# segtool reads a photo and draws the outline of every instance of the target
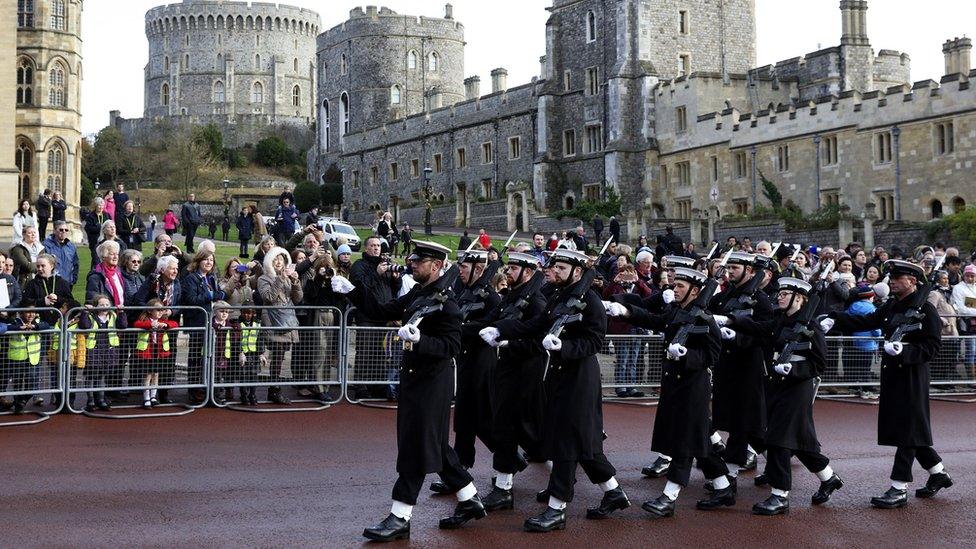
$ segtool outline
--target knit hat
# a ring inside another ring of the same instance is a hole
[[[964,269],[964,274],[976,274],[976,265],[967,265]]]
[[[859,299],[873,299],[875,296],[875,291],[874,286],[866,282],[862,282],[857,285],[855,289],[856,297]]]
[[[338,247],[336,251],[337,255],[347,254],[351,254],[352,252],[351,248],[347,244],[343,244]]]

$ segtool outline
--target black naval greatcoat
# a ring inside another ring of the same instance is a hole
[[[714,429],[763,439],[766,428],[766,407],[765,384],[766,368],[764,346],[747,334],[738,334],[734,340],[722,341],[722,348],[719,360],[713,371],[713,385],[712,412]],[[728,304],[743,295],[743,284],[713,297],[708,308],[712,313],[729,316]],[[752,316],[756,321],[768,320],[771,316],[773,308],[767,296],[758,290],[752,295],[756,302],[752,309]]]
[[[919,309],[925,318],[921,320],[922,330],[908,333],[903,339],[904,349],[900,356],[890,356],[882,350],[881,379],[878,422],[878,445],[906,447],[924,447],[933,445],[930,421],[929,394],[930,380],[929,363],[938,353],[941,346],[941,320],[935,307],[927,302]],[[876,312],[862,316],[854,316],[844,313],[830,313],[836,321],[835,328],[845,333],[881,329],[886,340],[891,337],[896,328],[891,321],[896,315],[910,311],[914,294],[902,299],[892,298],[885,302]]]
[[[596,355],[602,347],[606,335],[607,323],[606,311],[598,294],[591,289],[582,297],[585,304],[582,320],[566,325],[561,337],[562,345],[561,351],[551,351],[546,382],[546,408],[542,444],[542,457],[556,461],[570,461],[589,460],[603,453],[603,427],[601,373]],[[556,289],[546,304],[545,311],[537,317],[523,320],[501,320],[494,324],[501,334],[500,341],[528,340],[529,345],[539,345],[557,318],[555,311],[558,305],[566,301],[574,286]]]
[[[811,321],[808,327],[812,334],[796,334],[796,315],[787,316],[782,312],[777,312],[773,319],[761,322],[748,318],[736,318],[733,329],[752,335],[757,339],[772,342],[776,358],[789,342],[796,340],[810,344],[810,349],[796,351],[791,360],[792,368],[786,377],[774,371],[777,360],[770,364],[767,379],[767,399],[768,421],[766,435],[767,444],[787,449],[820,453],[820,444],[816,433],[813,415],[813,406],[819,380],[826,367],[826,340],[823,332],[816,321]]]
[[[474,432],[491,450],[492,400],[494,370],[497,360],[497,352],[480,338],[479,332],[484,326],[481,320],[498,307],[501,299],[491,287],[485,287],[484,296],[478,295],[465,286],[456,299],[459,309],[472,304],[484,304],[481,308],[470,312],[462,326],[461,351],[457,361],[457,391],[454,418],[454,432]],[[463,463],[466,456],[461,456],[463,465],[470,465]]]
[[[721,348],[719,328],[710,317],[706,320],[698,319],[697,323],[707,325],[708,333],[690,335],[685,345],[689,352],[681,359],[673,360],[666,355],[663,361],[660,399],[655,416],[651,447],[653,451],[672,457],[708,457],[711,447],[710,436],[712,432],[709,409],[711,393],[710,370],[717,362]],[[687,313],[684,309],[676,306],[661,314],[652,314],[638,307],[629,307],[630,315],[626,320],[636,326],[664,333],[665,350],[681,329],[682,324],[675,321]]]
[[[397,414],[397,473],[422,474],[439,472],[442,468],[444,449],[450,446],[450,429],[451,403],[454,392],[454,357],[459,355],[461,344],[461,311],[452,297],[442,304],[442,310],[427,314],[418,325],[421,335],[419,342],[412,344],[412,349],[404,349],[400,374]],[[370,318],[407,322],[417,310],[434,303],[432,297],[436,292],[435,284],[424,286],[418,284],[402,297],[385,303],[375,303],[370,292],[363,292],[368,295],[363,304]]]

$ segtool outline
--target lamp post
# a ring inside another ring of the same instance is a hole
[[[228,192],[229,184],[229,180],[225,178],[222,183],[223,183],[223,187],[224,193],[223,197],[224,207],[224,215],[225,217],[229,215],[229,196]]]
[[[141,218],[141,199],[140,184],[138,180],[135,181],[136,197],[136,207],[137,213]]]
[[[433,171],[429,163],[426,163],[423,171],[424,175],[424,186],[425,208],[425,235],[432,235],[431,217],[432,213],[431,197],[432,193],[432,189],[430,183],[430,176]]]
[[[894,126],[891,132],[894,144],[895,178],[894,203],[894,215],[895,221],[901,221],[901,177],[900,152],[900,140],[901,130],[898,126]]]

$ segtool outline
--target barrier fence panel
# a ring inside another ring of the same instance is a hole
[[[607,335],[597,357],[600,365],[601,378],[605,398],[611,400],[617,399],[648,398],[656,397],[661,381],[664,344],[662,336],[648,335],[642,330],[624,335]]]
[[[63,395],[64,383],[59,350],[63,344],[62,313],[54,308],[9,308],[3,310],[0,320],[4,330],[0,339],[0,426],[9,426],[35,424],[46,420],[63,408]]]
[[[206,405],[210,378],[204,357],[209,356],[209,313],[201,307],[126,307],[121,309],[76,308],[68,312],[62,363],[67,398],[66,405],[69,411],[95,417],[121,419],[183,415]],[[190,318],[196,326],[181,326],[178,322]],[[143,410],[138,413],[128,413],[136,409]]]
[[[215,405],[240,410],[264,412],[305,411],[324,409],[343,399],[342,355],[343,314],[336,307],[317,307],[297,306],[284,309],[277,307],[233,307],[213,310],[214,325],[209,334],[213,351],[209,365],[212,370],[213,388],[211,399]],[[261,404],[291,404],[312,403],[314,406],[276,407],[257,406]],[[227,327],[217,327],[218,322],[226,322]],[[292,319],[298,321],[298,326],[289,325]]]
[[[345,372],[345,389],[346,399],[352,403],[391,401],[396,399],[399,382],[399,373],[403,352],[403,344],[397,335],[398,327],[376,326],[371,324],[361,325],[354,308],[346,311],[344,368]]]

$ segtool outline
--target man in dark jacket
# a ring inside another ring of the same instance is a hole
[[[457,249],[460,251],[466,250],[471,245],[472,241],[470,237],[467,229],[465,229],[462,236],[460,237]]]
[[[592,225],[594,232],[595,237],[597,242],[602,242],[601,234],[604,229],[604,222],[602,218],[599,214],[596,214],[592,221]]]
[[[352,265],[349,277],[352,284],[359,288],[369,288],[376,293],[375,299],[379,302],[387,302],[392,300],[399,294],[402,282],[398,273],[390,271],[391,265],[385,261],[381,255],[381,239],[375,235],[367,238],[363,245],[363,257]],[[382,366],[385,362],[383,347],[383,332],[374,330],[363,330],[356,333],[356,353],[355,366],[357,379],[364,381],[384,381],[387,377],[387,369]],[[372,327],[380,327],[388,325],[385,320],[372,318],[366,310],[358,308],[353,315],[352,322],[359,326]],[[358,398],[373,396],[383,398],[387,397],[386,389],[381,385],[352,386]]]
[[[45,234],[47,225],[52,213],[52,201],[51,196],[53,192],[49,189],[45,189],[36,202],[37,217],[38,221],[39,240],[42,241],[46,238]]]
[[[621,242],[620,237],[620,225],[615,216],[611,216],[609,223],[609,231],[615,242]]]
[[[194,251],[193,242],[197,228],[203,223],[203,219],[199,204],[196,202],[194,193],[190,193],[186,202],[182,205],[180,222],[183,225],[186,237],[185,244],[186,252],[191,254],[195,253]]]
[[[952,487],[952,482],[939,455],[934,449],[929,410],[930,361],[937,356],[941,345],[941,320],[935,307],[918,293],[927,291],[919,286],[925,279],[924,269],[917,265],[903,260],[889,260],[885,265],[892,297],[875,312],[864,316],[855,316],[845,313],[832,313],[820,323],[826,333],[835,328],[844,334],[881,329],[886,340],[881,368],[881,394],[878,412],[878,445],[897,447],[891,475],[891,487],[882,495],[871,499],[872,506],[888,509],[907,506],[907,488],[912,479],[912,464],[916,459],[929,473],[928,482],[914,494],[919,498],[930,498],[943,488]],[[909,328],[913,324],[920,324],[917,329]]]
[[[577,251],[585,254],[589,246],[589,243],[585,235],[585,230],[583,226],[578,226],[575,231],[571,238],[576,247]]]

